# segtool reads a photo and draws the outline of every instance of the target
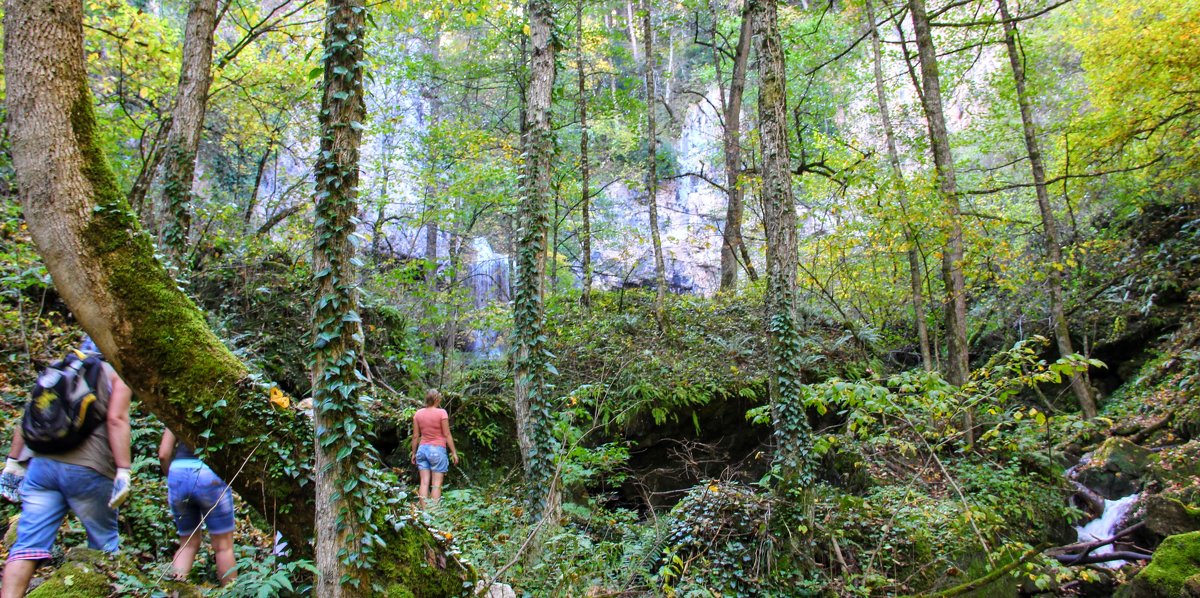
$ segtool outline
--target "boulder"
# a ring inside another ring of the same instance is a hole
[[[1177,499],[1161,495],[1152,495],[1147,497],[1143,503],[1145,511],[1144,519],[1148,530],[1160,536],[1171,536],[1200,530],[1200,507],[1195,507],[1188,505]]]
[[[27,594],[27,598],[106,598],[110,596],[127,594],[130,588],[120,588],[113,584],[119,570],[127,573],[129,577],[148,587],[157,587],[165,595],[183,598],[198,598],[202,595],[199,590],[185,583],[164,580],[157,583],[144,579],[142,574],[132,562],[122,557],[82,547],[73,547],[66,552],[65,561],[51,576]]]
[[[1152,451],[1119,437],[1111,437],[1092,453],[1090,460],[1075,470],[1075,479],[1107,500],[1115,500],[1132,494],[1140,490],[1142,483],[1141,478],[1145,475],[1155,456]]]
[[[1131,582],[1120,588],[1116,596],[1120,598],[1168,598],[1189,597],[1194,589],[1200,589],[1200,540],[1200,531],[1171,536],[1165,539],[1154,553],[1151,562],[1137,574]]]

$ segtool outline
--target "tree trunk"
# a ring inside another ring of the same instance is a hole
[[[544,294],[548,223],[547,209],[551,194],[550,184],[553,154],[553,131],[550,124],[551,97],[555,75],[552,8],[549,0],[529,0],[526,11],[529,19],[531,52],[530,77],[526,90],[525,131],[522,139],[525,162],[522,180],[514,296],[515,390],[515,413],[518,431],[518,441],[529,490],[529,516],[536,518],[557,510],[557,491],[554,487],[554,460],[550,422],[550,399],[545,385],[549,367],[545,335]]]
[[[316,430],[316,538],[317,596],[327,598],[366,596],[370,591],[369,573],[362,552],[371,521],[363,521],[359,513],[370,503],[369,483],[346,488],[345,481],[365,478],[365,465],[377,457],[366,438],[368,417],[359,400],[360,378],[357,365],[362,349],[361,319],[358,314],[357,277],[351,238],[355,231],[362,123],[365,119],[362,72],[365,7],[362,0],[331,0],[327,6],[324,40],[324,90],[319,115],[321,142],[315,170],[316,188],[313,264],[316,303],[313,314],[313,394]]]
[[[197,153],[205,115],[208,93],[212,79],[211,67],[217,0],[192,0],[186,20],[181,70],[164,151],[162,168],[163,194],[159,214],[163,243],[168,252],[176,261],[188,251],[188,239],[191,225],[192,191]]]
[[[1043,224],[1045,249],[1047,261],[1047,282],[1050,298],[1050,313],[1059,352],[1064,357],[1074,353],[1063,303],[1062,278],[1062,260],[1057,223],[1050,202],[1045,179],[1045,167],[1037,140],[1030,99],[1027,91],[1023,60],[1017,46],[1017,25],[1011,18],[1006,0],[997,0],[1004,27],[1005,41],[1014,80],[1023,127],[1023,134],[1033,176],[1037,201]],[[1097,415],[1097,405],[1084,376],[1076,373],[1071,379],[1071,386],[1086,418],[1091,419]]]
[[[155,258],[153,240],[140,227],[101,150],[83,60],[82,4],[74,0],[7,0],[4,19],[8,121],[14,166],[26,222],[60,296],[138,397],[140,403],[201,453],[206,462],[288,539],[296,553],[305,554],[314,529],[312,423],[295,410],[272,407],[268,388],[213,335],[204,317]],[[400,560],[387,576],[413,588],[445,588],[445,592],[457,591],[473,574],[451,558],[447,568]],[[410,523],[381,534],[395,554],[442,554],[441,546],[420,524]]]
[[[653,51],[653,32],[651,25],[652,0],[642,0],[642,23],[643,27],[645,95],[647,115],[647,153],[646,188],[652,246],[655,263],[656,287],[655,316],[659,331],[665,330],[665,297],[666,289],[664,260],[659,230],[657,202],[657,150],[656,111],[655,102],[656,96]]]
[[[922,287],[922,267],[918,244],[919,238],[908,211],[908,197],[894,134],[882,71],[882,50],[872,0],[866,0],[865,7],[872,40],[873,68],[877,99],[884,131],[888,154],[888,158],[897,187],[897,195],[904,220],[904,232],[908,249],[907,253],[915,323],[923,366],[926,371],[932,371],[934,366],[926,321]]]
[[[969,376],[969,364],[967,336],[965,280],[963,270],[964,251],[959,199],[956,184],[956,178],[943,109],[937,60],[924,0],[908,0],[918,51],[921,74],[922,91],[921,98],[927,122],[939,187],[945,206],[947,244],[943,252],[942,272],[947,295],[945,310],[945,332],[947,344],[947,380],[956,386],[965,384]],[[969,408],[965,415],[964,427],[968,446],[973,444],[973,414]]]
[[[799,328],[795,309],[798,260],[797,235],[797,216],[791,181],[790,157],[787,138],[786,73],[780,33],[778,28],[776,0],[749,0],[758,41],[758,57],[760,73],[759,124],[762,159],[762,192],[763,218],[766,235],[767,277],[766,302],[771,370],[769,378],[773,425],[777,448],[775,460],[783,475],[782,488],[805,486],[812,481],[811,431],[800,395],[801,381],[798,359],[801,348]]]
[[[429,295],[429,302],[433,302],[436,288],[438,265],[438,240],[439,228],[437,204],[439,196],[439,185],[435,182],[439,176],[439,165],[432,162],[440,151],[429,142],[437,139],[436,131],[440,117],[440,99],[431,76],[420,92],[427,105],[427,110],[424,121],[425,145],[426,160],[432,161],[427,166],[426,174],[427,178],[424,192],[426,201],[424,218],[426,227],[426,240],[425,257],[427,264],[426,279]],[[441,34],[439,27],[435,26],[431,38],[427,40],[426,59],[431,65],[436,65],[439,59]]]
[[[741,234],[744,206],[744,191],[739,184],[741,168],[740,121],[747,68],[752,34],[748,0],[743,10],[728,97],[722,98],[724,115],[724,148],[727,194],[727,210],[722,242],[720,274],[720,291],[725,292],[735,290],[739,266],[737,253],[743,242]],[[716,40],[714,34],[713,45],[714,62],[719,64],[720,54],[716,47]],[[716,26],[716,15],[714,11],[714,31]]]
[[[633,7],[632,0],[625,0],[625,8],[627,29],[630,43],[631,54],[635,64],[640,62],[639,50],[637,42]]]
[[[576,4],[577,30],[577,45],[578,103],[581,134],[580,147],[581,195],[582,223],[581,242],[583,287],[581,297],[581,303],[585,309],[589,309],[591,304],[591,291],[593,278],[591,256],[590,171],[588,154],[589,134],[587,116],[588,101],[584,57],[584,38],[583,1],[581,0]]]

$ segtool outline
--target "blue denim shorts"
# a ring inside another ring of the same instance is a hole
[[[416,454],[416,463],[419,470],[429,470],[439,473],[446,473],[449,468],[448,452],[446,447],[431,445],[420,445]]]
[[[188,536],[198,530],[202,523],[210,534],[222,534],[234,531],[235,521],[232,494],[229,487],[210,469],[194,458],[172,461],[168,476],[168,501],[179,536]]]
[[[17,539],[11,548],[7,561],[48,559],[59,528],[69,510],[74,512],[86,529],[89,548],[115,553],[119,546],[117,511],[107,506],[113,487],[113,480],[87,467],[65,463],[42,457],[34,457],[20,488],[22,508],[17,530]]]

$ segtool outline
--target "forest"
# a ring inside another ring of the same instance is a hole
[[[34,576],[29,597],[290,596],[344,597],[1093,596],[1200,598],[1200,1],[1153,0],[5,0],[0,147],[0,441],[13,438],[40,372],[89,336],[131,390],[132,493],[119,512],[120,553],[92,552],[83,524],[69,517]],[[179,542],[156,449],[167,427],[234,490],[236,579],[218,580],[214,550],[205,544],[186,580],[170,575]],[[456,450],[438,501],[419,499],[416,418],[430,388],[440,391]],[[23,506],[0,500],[0,556],[10,556]]]

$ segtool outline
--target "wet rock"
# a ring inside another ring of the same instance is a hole
[[[1152,532],[1161,536],[1171,536],[1200,530],[1200,507],[1195,507],[1185,504],[1179,500],[1161,495],[1150,495],[1144,502],[1146,527]]]
[[[1154,459],[1154,454],[1149,450],[1122,438],[1114,437],[1108,439],[1091,455],[1091,459],[1075,471],[1075,478],[1081,483],[1106,499],[1115,500],[1134,493],[1141,489],[1142,479]]]
[[[1171,536],[1165,539],[1155,552],[1151,561],[1130,583],[1122,587],[1115,595],[1119,598],[1154,598],[1190,596],[1200,576],[1200,531]]]

